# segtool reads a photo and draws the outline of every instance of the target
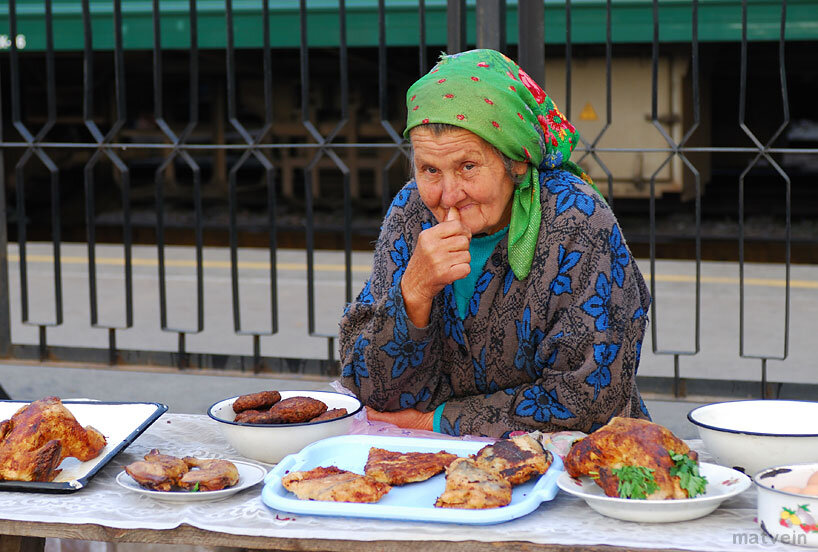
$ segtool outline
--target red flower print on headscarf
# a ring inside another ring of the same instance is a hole
[[[518,71],[520,81],[521,81],[532,94],[538,104],[542,104],[546,100],[546,95],[542,88],[521,68]]]
[[[555,136],[551,132],[549,128],[548,122],[544,116],[540,114],[541,115],[537,115],[538,122],[543,130],[544,134],[546,140],[551,142],[552,146],[558,147],[558,142]]]
[[[558,109],[555,108],[548,111],[546,119],[547,117],[548,126],[556,132],[560,137],[564,136],[566,131],[574,132],[574,128],[571,124]]]

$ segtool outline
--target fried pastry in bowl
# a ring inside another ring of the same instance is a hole
[[[278,400],[268,406],[270,396],[276,398],[272,393],[265,392],[228,398],[215,403],[208,410],[208,416],[217,422],[222,435],[239,454],[247,458],[267,463],[277,463],[285,456],[299,451],[306,445],[325,438],[348,433],[354,416],[363,408],[361,402],[354,397],[335,392],[290,390],[277,392]],[[234,409],[234,405],[239,399],[238,413]]]

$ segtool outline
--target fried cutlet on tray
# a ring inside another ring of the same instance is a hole
[[[479,509],[494,508],[504,506],[510,503],[512,498],[512,486],[507,480],[492,472],[479,468],[471,458],[456,458],[446,470],[446,486],[444,492],[435,503],[435,507],[448,508]]]
[[[524,434],[507,439],[499,439],[494,443],[482,448],[477,454],[475,458],[477,466],[485,470],[493,472],[506,479],[514,486],[525,482],[533,476],[545,473],[554,459],[550,452],[545,450],[538,441],[528,434]]]
[[[308,471],[293,472],[283,477],[281,481],[285,489],[294,493],[299,499],[341,502],[368,503],[376,502],[390,490],[390,486],[365,475],[361,475],[331,466],[329,467],[318,467]]]
[[[408,483],[424,481],[441,472],[458,457],[458,456],[441,450],[435,453],[409,452],[403,453],[372,447],[369,452],[368,458],[365,467],[365,474],[381,482],[391,485],[403,485]]]

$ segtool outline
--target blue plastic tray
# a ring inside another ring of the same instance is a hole
[[[262,502],[276,510],[299,514],[359,517],[401,520],[475,524],[494,524],[517,518],[532,512],[543,502],[552,500],[559,490],[556,481],[563,469],[562,461],[557,456],[546,474],[513,488],[511,503],[504,507],[480,510],[437,508],[433,505],[445,488],[445,475],[441,474],[423,482],[394,487],[378,503],[366,504],[301,500],[281,486],[281,478],[292,471],[305,471],[320,466],[332,466],[362,474],[371,446],[401,452],[436,452],[442,450],[461,456],[473,454],[488,443],[469,441],[363,435],[346,435],[321,440],[306,447],[296,454],[285,457],[265,478],[265,485],[262,491]]]

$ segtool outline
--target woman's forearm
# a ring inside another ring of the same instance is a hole
[[[404,306],[408,319],[418,328],[424,328],[428,326],[431,312],[432,300],[420,294],[415,293],[413,287],[406,277],[401,282],[401,293],[403,297]]]

